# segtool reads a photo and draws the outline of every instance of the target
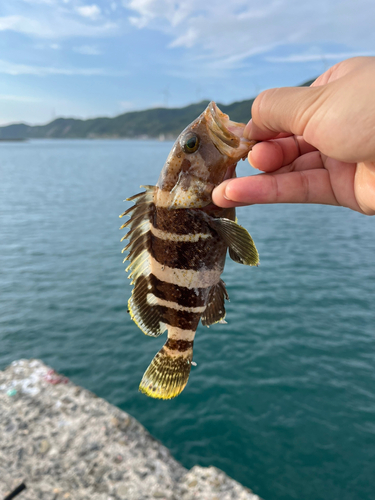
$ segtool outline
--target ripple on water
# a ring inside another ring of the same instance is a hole
[[[193,358],[198,363],[182,396],[167,403],[146,398],[136,390],[145,369],[166,338],[146,338],[130,320],[125,310],[131,289],[123,269],[118,215],[129,205],[121,200],[140,191],[139,184],[154,184],[171,144],[148,141],[50,141],[2,144],[0,150],[0,311],[1,367],[20,357],[37,357],[137,417],[188,468],[197,463],[218,466],[266,499],[279,500],[329,498],[372,500],[375,472],[375,353],[374,264],[375,220],[336,207],[295,206],[253,206],[238,210],[239,222],[250,230],[261,256],[259,268],[246,268],[228,260],[224,275],[231,301],[227,305],[227,324],[198,329]]]

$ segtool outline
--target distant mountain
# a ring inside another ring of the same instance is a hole
[[[205,109],[209,101],[202,101],[182,108],[158,108],[124,113],[113,118],[102,117],[85,120],[69,118],[59,118],[45,125],[39,126],[32,126],[22,123],[0,127],[0,140],[4,140],[36,138],[164,138],[168,139],[174,138]],[[240,101],[227,105],[218,103],[219,108],[230,116],[232,120],[245,123],[251,118],[251,107],[254,99]],[[308,81],[303,86],[311,85],[312,81]]]

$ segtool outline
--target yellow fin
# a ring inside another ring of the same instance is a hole
[[[156,355],[144,374],[139,387],[140,391],[150,397],[163,400],[171,399],[177,396],[182,392],[186,385],[190,374],[193,351],[192,347],[182,352],[174,350],[172,351],[164,346]]]

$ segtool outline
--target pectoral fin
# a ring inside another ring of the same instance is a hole
[[[251,237],[247,230],[232,220],[224,218],[210,218],[209,223],[212,228],[221,236],[229,248],[229,256],[236,262],[247,265],[255,266],[259,264],[259,254]]]

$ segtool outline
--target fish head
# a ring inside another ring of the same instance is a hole
[[[158,189],[156,194],[158,206],[163,206],[170,209],[193,208],[202,208],[212,203],[212,190],[224,180],[235,176],[235,168],[238,161],[245,158],[255,142],[247,140],[243,136],[244,124],[231,121],[227,115],[220,111],[214,102],[211,102],[200,116],[187,127],[183,131],[176,140],[161,172],[157,185]]]

